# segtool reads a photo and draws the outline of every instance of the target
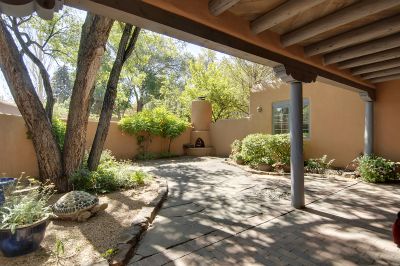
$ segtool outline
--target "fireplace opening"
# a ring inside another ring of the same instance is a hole
[[[198,138],[195,143],[195,148],[201,148],[205,147],[204,141],[200,138]]]

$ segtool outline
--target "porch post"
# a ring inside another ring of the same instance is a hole
[[[371,155],[375,152],[373,151],[374,143],[374,103],[372,97],[371,97],[366,93],[360,93],[361,100],[362,99],[365,103],[365,114],[364,121],[365,119],[364,130],[364,155]]]
[[[304,195],[304,169],[303,146],[303,134],[302,130],[303,124],[303,107],[302,86],[302,82],[298,81],[290,82],[290,109],[289,113],[290,117],[290,129],[291,151],[291,194],[292,206],[296,208],[303,208],[305,204]]]
[[[281,65],[274,68],[276,75],[284,81],[290,83],[290,108],[289,112],[290,118],[290,129],[291,151],[291,203],[293,207],[299,209],[305,207],[304,180],[304,168],[303,145],[303,105],[302,82],[314,82],[317,76],[316,74],[288,66]]]

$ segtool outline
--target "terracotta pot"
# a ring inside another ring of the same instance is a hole
[[[49,216],[30,225],[19,227],[16,230],[13,235],[10,229],[0,229],[0,249],[5,257],[13,257],[27,254],[32,252],[38,249],[44,237],[46,228],[49,220]]]
[[[272,166],[264,163],[259,164],[257,166],[257,170],[264,171],[268,172],[272,170]]]

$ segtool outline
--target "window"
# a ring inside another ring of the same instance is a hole
[[[290,130],[289,119],[290,104],[288,100],[287,101],[274,103],[273,104],[272,122],[273,130],[273,134],[282,134],[289,133]],[[310,108],[308,99],[304,99],[303,102],[303,138],[310,138]]]

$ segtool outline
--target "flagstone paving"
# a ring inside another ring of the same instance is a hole
[[[400,185],[371,185],[353,179],[306,177],[306,209],[297,211],[290,206],[290,177],[251,174],[240,168],[226,163],[223,158],[186,158],[174,160],[162,160],[144,164],[145,170],[168,179],[169,195],[153,224],[146,233],[129,265],[329,265],[400,265],[400,251],[391,240],[391,226],[400,208]]]

